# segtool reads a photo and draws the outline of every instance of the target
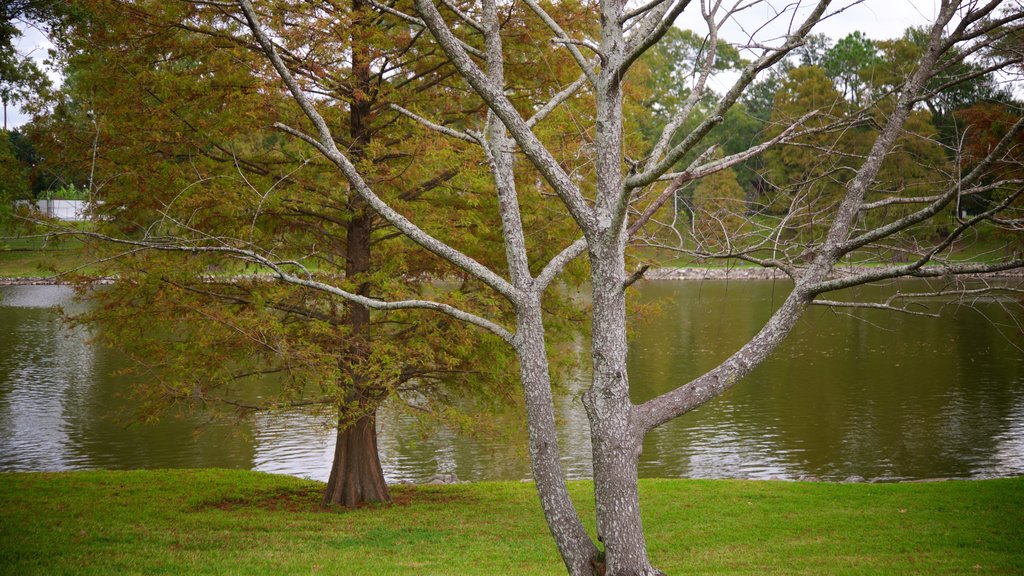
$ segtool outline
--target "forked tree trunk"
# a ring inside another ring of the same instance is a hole
[[[390,502],[390,497],[378,454],[377,438],[375,426],[375,411],[360,417],[354,422],[339,421],[336,444],[331,474],[327,484],[324,500],[325,504],[338,504],[347,507],[354,507],[364,503],[381,502]]]

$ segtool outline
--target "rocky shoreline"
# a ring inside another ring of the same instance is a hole
[[[0,277],[0,286],[42,286],[65,285],[72,285],[75,283],[56,279],[53,277]],[[115,279],[111,278],[104,278],[93,281],[93,284],[102,285],[114,284]]]
[[[661,268],[648,270],[643,277],[648,280],[761,280],[788,279],[785,273],[777,269],[754,267],[744,267],[740,268]]]
[[[733,268],[662,268],[648,270],[643,277],[648,280],[789,280],[788,276],[780,270],[771,268],[749,267],[737,267]],[[960,275],[960,277],[1013,278],[1019,278],[1024,277],[1024,268],[1004,271],[981,274]],[[829,277],[836,278],[867,272],[877,268],[859,266],[849,266],[835,269]]]
[[[646,280],[681,280],[685,281],[720,280],[788,280],[788,276],[780,270],[771,268],[749,267],[717,268],[710,267],[706,268],[657,268],[648,270],[642,278]],[[0,277],[0,286],[63,285],[69,285],[73,283],[49,277]],[[984,274],[962,275],[963,277],[1008,278],[1024,278],[1024,268]],[[874,269],[869,267],[853,266],[839,268],[833,271],[831,277],[841,277],[865,272]],[[94,284],[104,285],[114,283],[115,278],[104,278],[94,281]]]

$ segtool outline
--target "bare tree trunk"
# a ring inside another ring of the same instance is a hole
[[[594,462],[595,499],[599,533],[605,547],[604,574],[611,576],[651,576],[663,574],[651,566],[647,556],[646,545],[640,513],[638,486],[638,462],[639,450],[631,439],[615,437],[605,438],[611,434],[593,434],[594,439],[599,442]]]
[[[354,423],[345,418],[339,419],[336,444],[331,474],[326,487],[325,503],[352,507],[371,502],[390,502],[389,494],[378,455],[375,411],[358,418]]]
[[[595,158],[597,185],[596,201],[597,229],[588,237],[592,290],[592,347],[593,381],[583,398],[591,429],[598,539],[605,545],[603,573],[609,576],[647,576],[659,574],[648,561],[640,513],[637,470],[643,435],[634,431],[632,403],[629,396],[625,293],[625,211],[621,209],[623,127],[621,79],[618,72],[624,61],[626,44],[620,19],[623,4],[612,1],[601,1],[602,30],[600,52],[604,58],[596,87]]]
[[[532,471],[547,523],[571,576],[589,576],[597,560],[598,550],[583,526],[569,495],[560,460],[547,354],[544,343],[544,331],[539,303],[532,303],[520,307],[517,333],[522,337],[518,347],[521,375],[526,405]]]
[[[526,406],[532,472],[547,523],[568,571],[571,576],[590,576],[598,550],[582,525],[569,495],[565,477],[561,466],[540,298],[541,294],[533,289],[534,282],[531,276],[516,187],[514,167],[514,143],[499,119],[491,117],[486,125],[486,143],[490,156],[490,168],[496,184],[509,272],[513,283],[522,294],[516,301],[517,322],[516,345]],[[488,79],[496,86],[505,86],[500,20],[496,1],[482,0],[482,11]]]
[[[623,251],[603,243],[605,249],[591,253],[593,291],[593,322],[592,339],[593,383],[584,395],[583,400],[591,425],[596,510],[598,536],[605,546],[604,574],[611,576],[648,576],[660,573],[653,568],[648,560],[640,513],[637,473],[643,436],[634,429],[626,366],[627,350],[625,299],[623,285],[625,279]]]

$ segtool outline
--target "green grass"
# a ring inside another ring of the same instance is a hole
[[[94,271],[93,260],[85,251],[83,243],[76,239],[66,239],[58,243],[46,242],[42,237],[0,239],[0,278],[33,278],[54,276],[55,272],[62,272],[79,269],[86,272]],[[994,229],[983,225],[972,231],[956,242],[952,250],[942,256],[952,260],[966,262],[996,262],[1004,259],[1022,247],[1009,243],[1007,238],[999,235]],[[667,251],[650,248],[638,248],[635,254],[643,261],[656,262],[658,267],[707,269],[732,268],[761,268],[756,265],[736,260],[726,261],[713,259],[700,261],[688,256],[680,256]],[[894,254],[889,250],[859,252],[852,255],[847,263],[854,263],[859,266],[878,266],[910,262],[912,249]],[[254,272],[240,264],[225,263],[217,273],[228,275]],[[307,264],[312,271],[319,269],[315,261]]]
[[[992,263],[1004,261],[1024,249],[1019,240],[986,222],[982,222],[962,235],[948,248],[939,254],[938,258],[959,262]],[[915,241],[894,239],[886,243],[895,246],[898,250],[873,248],[856,251],[850,254],[843,263],[864,267],[886,266],[894,264],[907,264],[913,262],[935,245],[940,237],[919,238],[919,245],[915,246]],[[759,268],[759,266],[738,260],[698,259],[688,255],[681,255],[669,250],[647,247],[635,248],[633,253],[643,262],[655,262],[657,267],[673,268],[717,269],[725,267],[732,268]],[[696,247],[685,226],[681,231],[686,240],[686,248],[692,249]],[[754,217],[768,230],[774,226],[774,221],[761,217]],[[804,240],[790,239],[783,243],[803,244]],[[760,257],[767,257],[764,252]]]
[[[0,278],[50,277],[57,271],[69,271],[87,264],[92,260],[85,254],[81,240],[67,239],[58,243],[46,242],[41,238],[11,238],[9,239],[0,239]]]
[[[156,471],[0,474],[0,574],[383,574],[561,574],[561,564],[541,516],[533,484],[514,482],[392,488],[396,505],[355,510],[319,510],[319,483],[288,477],[229,470]],[[671,574],[1024,574],[1024,479],[905,484],[848,484],[724,481],[652,480],[641,482],[642,501],[652,562]],[[579,481],[570,487],[588,525],[593,525],[591,484]]]

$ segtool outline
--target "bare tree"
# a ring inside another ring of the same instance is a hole
[[[515,310],[514,327],[439,301],[416,300],[389,302],[346,291],[310,277],[252,247],[218,240],[215,246],[149,238],[120,241],[146,248],[215,252],[268,266],[281,281],[317,289],[373,310],[419,308],[443,313],[499,336],[517,351],[527,412],[532,469],[547,523],[570,574],[659,575],[648,559],[640,512],[637,462],[647,432],[690,411],[734,385],[769,356],[811,304],[900,308],[892,302],[840,303],[820,298],[823,294],[865,283],[901,277],[948,277],[1024,268],[1020,254],[1009,253],[993,262],[955,262],[943,258],[952,243],[983,222],[1020,235],[1021,181],[1014,171],[992,171],[1020,154],[1013,147],[1024,121],[1018,121],[992,150],[969,169],[954,171],[934,194],[915,196],[888,195],[876,185],[882,165],[893,150],[910,115],[936,88],[930,81],[950,64],[947,55],[972,58],[1021,30],[1024,17],[1019,11],[998,12],[1000,1],[942,0],[923,55],[913,73],[892,93],[867,154],[855,160],[840,199],[813,212],[812,221],[822,232],[807,238],[787,234],[790,218],[783,215],[773,227],[758,221],[729,234],[712,249],[686,247],[697,255],[742,261],[782,271],[793,280],[795,288],[758,333],[714,369],[638,406],[629,400],[625,290],[644,273],[627,271],[627,249],[633,240],[664,245],[655,232],[658,214],[680,187],[736,165],[768,149],[817,131],[844,127],[833,123],[810,122],[813,112],[743,153],[720,157],[704,142],[757,76],[803,45],[816,23],[847,8],[825,0],[780,10],[778,19],[791,24],[773,43],[752,38],[746,48],[755,55],[726,93],[717,96],[707,88],[723,24],[763,1],[740,1],[733,5],[703,0],[696,8],[706,23],[708,48],[698,63],[689,98],[667,124],[656,144],[638,160],[627,157],[623,107],[628,73],[641,55],[660,40],[691,1],[661,0],[633,4],[617,0],[600,0],[591,28],[557,22],[553,7],[534,0],[522,1],[551,33],[552,50],[567,54],[580,68],[579,81],[551,89],[551,100],[526,114],[510,100],[503,70],[514,46],[503,47],[502,32],[511,10],[495,0],[471,2],[415,0],[415,13],[369,0],[378,10],[404,20],[412,30],[426,30],[490,113],[481,129],[457,129],[407,111],[408,119],[485,151],[499,204],[508,273],[491,269],[457,248],[429,234],[381,199],[338,143],[315,95],[305,91],[249,0],[237,4],[259,49],[268,57],[308,122],[306,127],[278,125],[279,129],[304,141],[337,166],[361,201],[412,241],[489,287]],[[560,465],[541,303],[547,290],[570,261],[585,254],[590,264],[593,380],[582,398],[591,426],[598,537],[604,551],[588,536],[569,497]],[[513,167],[518,157],[532,166],[578,228],[579,237],[548,262],[531,262]],[[959,219],[910,263],[843,270],[843,260],[936,218],[946,218],[959,198],[994,190],[1001,192],[983,213]],[[569,97],[592,100],[592,123],[581,130],[589,144],[579,166],[568,166],[534,128]],[[686,133],[681,131],[706,99],[714,99],[713,110]],[[994,54],[988,72],[1018,64],[1011,56]],[[894,204],[907,209],[870,218],[864,217]],[[679,172],[674,167],[696,152],[697,159]],[[593,38],[572,31],[589,30]]]

